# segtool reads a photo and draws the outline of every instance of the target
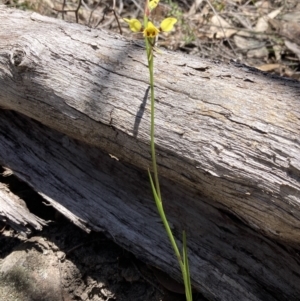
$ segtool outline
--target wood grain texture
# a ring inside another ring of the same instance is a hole
[[[204,61],[198,58],[175,53],[166,53],[155,58],[156,98],[156,143],[159,155],[158,160],[160,173],[173,180],[196,189],[211,199],[227,207],[229,211],[243,219],[255,229],[259,229],[267,235],[286,242],[298,244],[300,223],[299,198],[300,153],[299,148],[300,113],[299,82],[272,76],[241,65]],[[40,16],[34,13],[27,13],[1,8],[0,51],[0,106],[20,112],[70,136],[101,148],[123,160],[145,169],[149,166],[149,103],[147,99],[148,77],[144,48],[118,35]]]
[[[176,53],[167,53],[155,56],[156,100],[156,141],[160,174],[164,176],[162,192],[165,204],[178,238],[183,228],[188,230],[194,286],[211,300],[298,300],[300,271],[297,256],[289,246],[299,247],[300,151],[299,135],[300,131],[300,82],[269,75],[237,63],[225,64]],[[148,78],[144,48],[137,42],[128,40],[118,35],[28,13],[0,7],[0,107],[18,112],[45,125],[48,129],[22,116],[1,110],[1,126],[0,161],[33,187],[55,207],[83,229],[103,230],[113,236],[117,242],[179,279],[179,274],[157,217],[149,187],[146,170],[150,166]],[[117,157],[120,161],[116,162],[101,153],[100,149]]]
[[[103,231],[118,243],[152,266],[158,267],[180,281],[180,272],[153,201],[147,175],[143,170],[139,170],[128,164],[118,161],[96,148],[72,139],[65,135],[50,129],[26,117],[8,111],[0,110],[0,163],[8,165],[18,177],[29,183],[56,208],[84,230]],[[161,182],[166,211],[176,237],[180,242],[183,228],[187,231],[189,257],[193,286],[210,300],[237,300],[286,301],[299,300],[300,286],[300,263],[298,254],[291,248],[279,244],[258,233],[227,212],[225,207],[221,209],[216,208],[216,203],[209,201],[195,189],[190,189],[162,177]]]
[[[2,221],[9,225],[14,229],[24,234],[25,235],[31,233],[31,228],[38,229],[36,230],[41,230],[43,226],[47,224],[44,220],[36,216],[29,211],[24,201],[10,191],[8,186],[0,182],[0,221]],[[2,150],[3,151],[2,147],[0,147]]]

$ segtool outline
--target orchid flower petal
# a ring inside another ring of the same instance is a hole
[[[142,27],[142,25],[140,21],[136,19],[128,19],[124,18],[123,20],[128,23],[131,31],[136,32],[140,32]]]
[[[170,17],[165,19],[161,22],[160,27],[160,29],[165,32],[171,31],[172,30],[174,25],[177,21],[177,19],[175,18]]]
[[[144,36],[145,37],[149,38],[153,38],[157,36],[159,34],[160,30],[156,27],[154,25],[151,21],[148,21],[148,25],[147,26],[144,30],[143,32]]]
[[[148,5],[150,10],[151,11],[156,8],[159,2],[159,0],[151,0]]]

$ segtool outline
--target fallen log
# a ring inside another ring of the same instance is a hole
[[[24,201],[16,195],[11,192],[7,186],[0,182],[0,221],[6,223],[19,232],[23,233],[25,235],[31,232],[31,227],[38,230],[41,230],[43,226],[47,224],[44,220],[36,216],[29,211]]]
[[[146,172],[134,168],[113,158],[96,148],[72,139],[65,135],[50,129],[24,116],[8,111],[0,110],[0,163],[8,165],[19,178],[29,183],[54,207],[84,230],[103,231],[118,243],[135,254],[142,260],[167,272],[180,281],[180,272],[162,225],[158,217],[150,189]],[[180,240],[183,228],[187,231],[190,263],[194,287],[210,300],[298,300],[300,291],[300,265],[297,253],[287,246],[282,246],[258,233],[226,211],[225,207],[216,209],[216,203],[209,201],[194,189],[189,189],[162,177],[162,190],[167,214],[177,238]]]
[[[162,191],[167,213],[179,238],[183,229],[187,229],[193,285],[211,300],[297,300],[299,293],[299,264],[296,253],[288,246],[299,247],[299,208],[300,168],[299,135],[300,123],[299,100],[299,82],[269,75],[236,63],[225,64],[200,60],[194,57],[168,52],[155,58],[156,72],[156,141],[160,174],[164,176]],[[1,111],[0,162],[33,187],[56,208],[82,228],[107,231],[118,242],[154,265],[158,266],[178,279],[180,275],[155,210],[145,169],[150,166],[149,135],[148,71],[146,67],[145,50],[140,44],[117,35],[28,13],[1,8],[0,49],[0,106],[5,109]],[[13,114],[5,110],[13,110],[42,123],[45,127],[19,114]],[[120,161],[109,158],[108,153]]]

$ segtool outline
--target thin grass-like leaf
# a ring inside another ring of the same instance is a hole
[[[188,258],[187,249],[186,234],[184,230],[183,232],[183,255],[184,273],[184,282],[185,286],[186,298],[188,301],[191,301],[192,299],[192,291],[191,287],[190,274]]]
[[[150,181],[151,187],[154,197],[159,213],[162,208],[162,203],[159,197],[158,196],[154,183],[152,177],[151,173],[148,168],[148,173]]]
[[[164,211],[162,202],[158,195],[158,194],[155,188],[154,182],[151,175],[150,171],[148,170],[149,177],[152,190],[156,204],[158,211],[165,228],[167,234],[172,246],[180,266],[182,272],[183,270],[183,262],[176,242],[171,229],[170,227]]]

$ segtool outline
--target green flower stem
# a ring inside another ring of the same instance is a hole
[[[155,116],[154,91],[154,87],[153,54],[153,46],[152,46],[155,41],[155,37],[154,39],[150,39],[146,37],[145,36],[145,41],[147,53],[148,66],[150,79],[150,83],[151,105],[151,128],[150,132],[151,140],[150,145],[151,143],[151,153],[153,169],[154,178],[155,186],[157,193],[160,199],[161,199],[161,197],[159,181],[158,175],[156,158],[155,141],[154,136],[155,138]],[[145,14],[144,19],[144,26],[146,29],[148,22],[148,18]]]
[[[176,242],[166,217],[161,199],[160,199],[156,190],[154,184],[150,171],[148,170],[149,177],[152,190],[158,211],[170,241],[178,261],[181,270],[185,288],[186,301],[192,301],[192,292],[190,278],[189,266],[188,261],[187,254],[186,235],[184,230],[183,233],[183,260],[180,253]]]
[[[157,167],[156,157],[155,142],[155,112],[154,89],[154,64],[153,49],[155,41],[155,38],[149,38],[145,37],[145,42],[147,53],[148,66],[150,78],[151,107],[151,129],[150,133],[151,139],[151,153],[153,169],[154,179],[154,183],[150,171],[148,170],[151,187],[159,214],[164,226],[172,246],[181,269],[183,279],[185,288],[186,301],[192,301],[192,293],[188,260],[187,254],[186,235],[183,231],[183,248],[182,257],[181,255],[165,214],[161,197],[159,181]],[[145,14],[144,19],[144,26],[146,29],[148,22],[148,18]]]
[[[153,61],[153,55],[152,51],[153,51],[151,44],[150,46],[149,44],[148,61],[150,79],[150,83],[151,103],[151,129],[150,133],[151,139],[151,150],[152,160],[154,179],[156,191],[160,200],[161,200],[161,197],[160,188],[158,175],[156,158],[155,141],[154,137],[155,137],[155,111],[154,90],[154,82]],[[150,44],[149,41],[147,42]]]

